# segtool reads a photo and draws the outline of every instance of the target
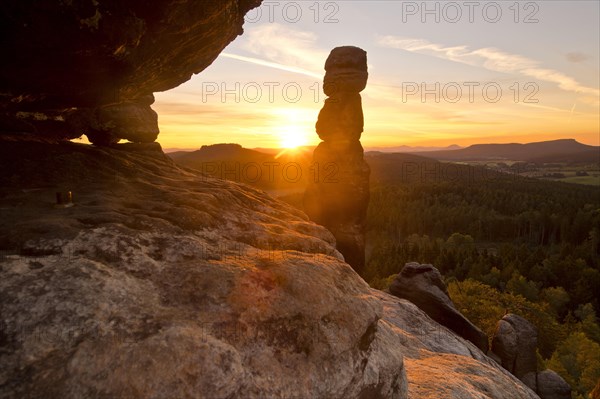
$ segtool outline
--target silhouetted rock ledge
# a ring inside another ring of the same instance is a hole
[[[3,222],[0,226],[0,316],[0,398],[387,398],[536,398],[532,391],[472,345],[432,320],[413,304],[368,287],[334,248],[332,233],[308,220],[305,214],[252,188],[177,167],[161,152],[148,147],[104,148],[67,143],[59,144],[4,142],[0,144],[0,207]],[[55,207],[55,192],[72,191],[74,207]]]
[[[153,142],[159,133],[157,114],[150,108],[154,100],[153,93],[174,88],[209,66],[224,48],[241,33],[245,13],[260,4],[260,0],[230,0],[208,1],[186,0],[154,0],[150,2],[135,0],[101,0],[79,1],[51,0],[4,0],[0,8],[2,56],[7,62],[0,63],[0,135],[29,133],[57,140],[71,139],[86,134],[92,143],[109,144],[124,139],[135,142]]]

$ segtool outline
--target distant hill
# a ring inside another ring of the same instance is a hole
[[[202,146],[199,150],[186,152],[180,151],[166,154],[180,165],[197,170],[213,176],[254,186],[272,192],[276,190],[304,190],[310,176],[310,163],[312,159],[312,149],[301,148],[294,151],[286,151],[270,149],[263,149],[265,152],[244,148],[238,144],[217,144]]]
[[[456,150],[464,148],[455,144],[444,147],[439,147],[417,146],[407,146],[407,145],[387,147],[367,147],[366,150],[369,151],[374,151],[388,153],[404,153],[427,152],[437,151],[452,150]]]
[[[458,183],[476,183],[501,178],[507,176],[498,172],[479,166],[441,162],[435,159],[412,153],[399,153],[365,152],[365,158],[371,169],[371,185],[384,184],[427,183],[445,182]]]
[[[193,151],[179,151],[168,153],[168,156],[179,163],[189,167],[193,167],[204,162],[219,161],[230,161],[249,162],[262,161],[271,158],[272,155],[245,148],[238,144],[228,144],[203,145],[199,150]]]
[[[577,155],[585,153],[600,152],[600,147],[591,146],[580,143],[573,139],[562,139],[556,140],[530,143],[524,144],[515,143],[505,144],[475,144],[463,149],[446,151],[422,152],[417,154],[429,156],[439,160],[458,161],[495,160],[532,161],[538,159],[544,159],[548,162],[561,162],[556,159],[562,159],[564,163],[577,159]]]
[[[252,150],[257,151],[262,153],[275,155],[281,153],[279,152],[285,151],[285,149],[279,148],[272,148],[259,147],[255,148],[252,148]],[[312,153],[316,146],[300,146],[302,147],[298,147],[293,151],[298,152],[309,151]]]
[[[439,151],[393,153],[381,151],[365,151],[365,158],[371,169],[371,183],[375,185],[418,182],[440,182],[445,181],[474,183],[503,177],[499,173],[482,167],[451,163],[458,161],[483,160],[506,160],[542,163],[572,163],[576,162],[588,164],[600,162],[600,148],[582,144],[572,139],[559,140],[525,144],[477,144],[463,149]],[[177,163],[214,176],[255,186],[277,196],[304,192],[308,183],[314,176],[312,165],[312,147],[305,147],[291,151],[284,151],[266,148],[256,149],[247,149],[238,144],[217,144],[204,146],[195,151],[180,151],[167,154]]]
[[[183,166],[195,169],[214,176],[252,185],[277,195],[293,192],[303,192],[314,173],[312,167],[312,147],[276,154],[273,150],[266,153],[251,149],[247,149],[237,144],[217,144],[205,146],[196,151],[185,152],[181,151],[168,154],[175,162]],[[367,151],[364,156],[371,169],[371,183],[382,184],[435,181],[479,180],[488,177],[489,172],[483,173],[483,168],[447,163],[412,153],[391,153],[375,151]]]
[[[370,151],[365,153],[365,158],[371,169],[371,174],[370,179],[373,184],[382,183],[396,183],[419,179],[423,170],[435,170],[441,163],[437,160],[410,153],[390,153],[375,151]]]

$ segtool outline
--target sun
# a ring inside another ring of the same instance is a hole
[[[279,134],[279,141],[280,147],[288,149],[294,149],[308,144],[308,140],[304,131],[301,127],[297,126],[290,126],[283,129]]]
[[[312,127],[314,126],[314,109],[295,108],[276,108],[271,111],[273,115],[272,126],[272,133],[280,148],[287,149],[296,149],[299,147],[308,145],[313,139]]]

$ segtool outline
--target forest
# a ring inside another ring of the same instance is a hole
[[[519,177],[494,175],[491,179],[474,181],[470,179],[378,179],[386,182],[373,184],[368,214],[367,253],[367,268],[364,277],[374,288],[385,289],[407,261],[433,264],[444,275],[451,296],[457,308],[491,337],[499,319],[507,312],[521,314],[538,327],[539,362],[545,367],[555,370],[573,387],[573,399],[594,398],[600,393],[600,327],[597,317],[600,311],[600,194],[597,187],[544,181]]]

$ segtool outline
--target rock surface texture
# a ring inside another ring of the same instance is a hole
[[[336,247],[343,254],[346,261],[360,274],[365,267],[365,233],[366,213],[369,201],[369,181],[370,169],[363,156],[364,152],[360,140],[364,124],[360,93],[366,86],[368,76],[366,52],[360,48],[348,46],[334,48],[325,62],[324,92],[328,96],[316,122],[316,131],[322,141],[313,152],[313,179],[309,184],[305,193],[304,202],[305,211],[313,221],[326,227],[331,231],[336,239]]]
[[[260,0],[182,1],[156,0],[151,3],[138,0],[5,0],[0,8],[0,40],[4,62],[0,66],[0,135],[27,133],[53,140],[70,139],[86,134],[91,141],[100,144],[116,142],[121,138],[136,142],[153,142],[159,133],[156,114],[151,108],[154,92],[167,90],[179,85],[211,64],[221,51],[241,33],[245,13],[259,4]]]
[[[176,167],[155,144],[134,144],[100,148],[69,143],[57,144],[2,142],[0,146],[0,207],[3,222],[0,226],[0,318],[0,397],[5,398],[269,398],[537,398],[531,390],[471,344],[435,322],[409,302],[369,288],[336,251],[331,233],[310,221],[301,212],[254,189]],[[67,208],[54,206],[56,192],[72,191],[74,206]]]
[[[488,339],[486,335],[459,312],[455,307],[448,294],[447,289],[440,273],[436,268],[429,264],[421,264],[412,262],[406,264],[390,286],[389,290],[391,294],[411,301],[436,321],[452,330],[460,336],[472,342],[486,354],[488,349]]]

